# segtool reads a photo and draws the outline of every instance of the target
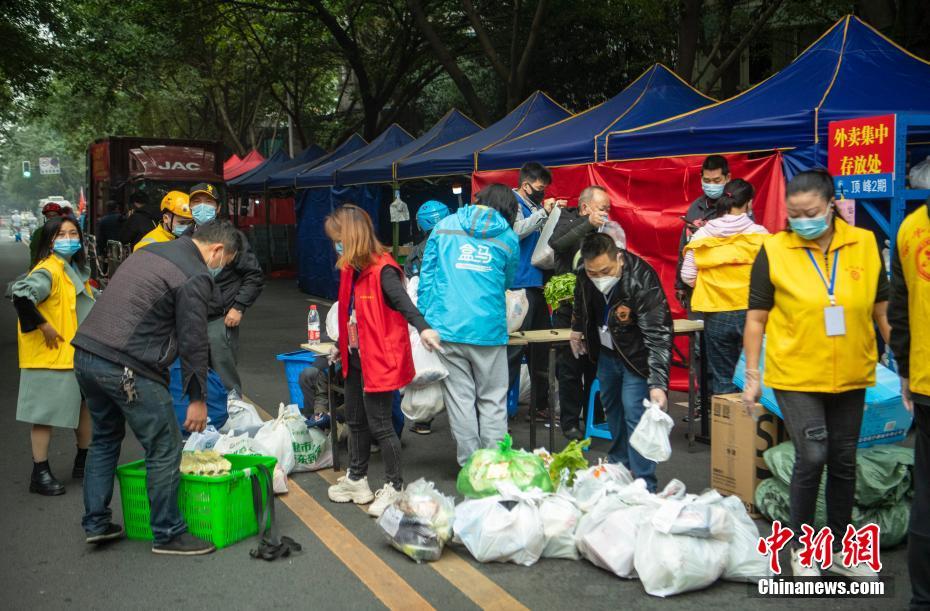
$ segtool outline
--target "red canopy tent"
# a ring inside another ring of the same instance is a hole
[[[223,167],[224,173],[229,169],[238,164],[243,160],[235,153],[224,162]]]
[[[230,165],[231,158],[224,163],[224,180],[228,181],[241,175],[253,169],[262,163],[266,159],[257,150],[253,149],[250,153],[243,158],[237,163]]]

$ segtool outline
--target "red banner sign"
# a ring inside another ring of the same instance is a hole
[[[835,176],[877,174],[893,173],[895,158],[895,115],[880,116],[830,122],[829,127],[828,157],[829,161],[828,170]]]

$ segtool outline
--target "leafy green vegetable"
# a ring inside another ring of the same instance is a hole
[[[549,466],[549,474],[554,486],[558,488],[561,478],[561,474],[564,469],[568,469],[569,474],[568,485],[572,485],[577,471],[587,469],[588,463],[582,451],[589,446],[591,442],[591,438],[587,438],[581,441],[573,440],[560,452],[552,455],[552,460]]]
[[[554,277],[544,286],[544,296],[549,306],[554,309],[558,307],[559,303],[564,300],[573,298],[577,276],[573,273],[566,273]]]

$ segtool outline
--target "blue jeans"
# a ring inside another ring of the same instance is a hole
[[[713,394],[727,394],[739,392],[738,387],[733,384],[732,379],[742,350],[743,334],[746,317],[746,310],[704,313],[705,327],[705,340],[710,389]]]
[[[647,380],[631,370],[620,356],[614,356],[602,349],[598,359],[597,378],[599,382],[601,402],[604,407],[608,425],[613,440],[608,455],[608,460],[613,463],[621,463],[631,471],[635,477],[644,479],[650,492],[655,492],[657,483],[655,475],[656,463],[643,457],[629,445],[629,437],[634,431],[644,412],[643,400],[647,398],[649,390]]]
[[[164,544],[188,530],[178,508],[178,489],[180,481],[181,436],[169,391],[164,385],[137,375],[134,380],[138,398],[129,404],[121,385],[123,367],[77,348],[75,355],[75,372],[93,421],[93,437],[87,458],[84,485],[85,514],[81,523],[88,536],[105,532],[112,515],[109,505],[112,499],[115,474],[127,422],[145,451],[146,482],[151,513],[150,523],[155,544]]]

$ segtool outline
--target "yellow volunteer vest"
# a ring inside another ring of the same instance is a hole
[[[769,314],[767,326],[764,383],[772,388],[791,391],[835,393],[870,387],[875,383],[877,351],[873,322],[873,313],[879,274],[884,273],[874,234],[852,226],[837,218],[835,222],[836,231],[828,254],[829,270],[824,264],[824,255],[817,245],[785,230],[773,236],[764,243],[770,266],[770,278],[775,287],[775,305]],[[827,288],[807,254],[809,249],[829,284],[837,251],[839,256],[835,290],[837,305],[844,307],[846,332],[844,336],[830,337],[826,336],[824,308],[830,305]]]
[[[19,362],[20,368],[55,369],[73,369],[74,348],[70,343],[77,331],[76,290],[69,276],[65,270],[65,261],[57,256],[52,255],[38,263],[31,273],[42,268],[50,273],[52,280],[50,293],[47,299],[37,305],[38,310],[47,322],[53,326],[64,341],[60,341],[57,349],[50,349],[46,346],[42,331],[37,329],[24,334],[17,324]],[[86,295],[92,295],[91,286],[85,282]]]
[[[699,312],[721,312],[747,309],[750,279],[752,265],[763,243],[770,236],[767,234],[739,234],[728,237],[707,237],[694,240],[685,247],[693,252],[698,273],[691,301],[693,310]]]
[[[910,387],[913,392],[925,396],[930,395],[930,328],[927,323],[930,319],[930,218],[926,207],[922,206],[904,220],[898,231],[896,246],[901,263],[903,275],[908,291],[908,312],[910,323]]]
[[[148,233],[137,243],[133,249],[133,252],[152,244],[156,243],[167,242],[177,238],[172,233],[168,231],[160,224]]]

